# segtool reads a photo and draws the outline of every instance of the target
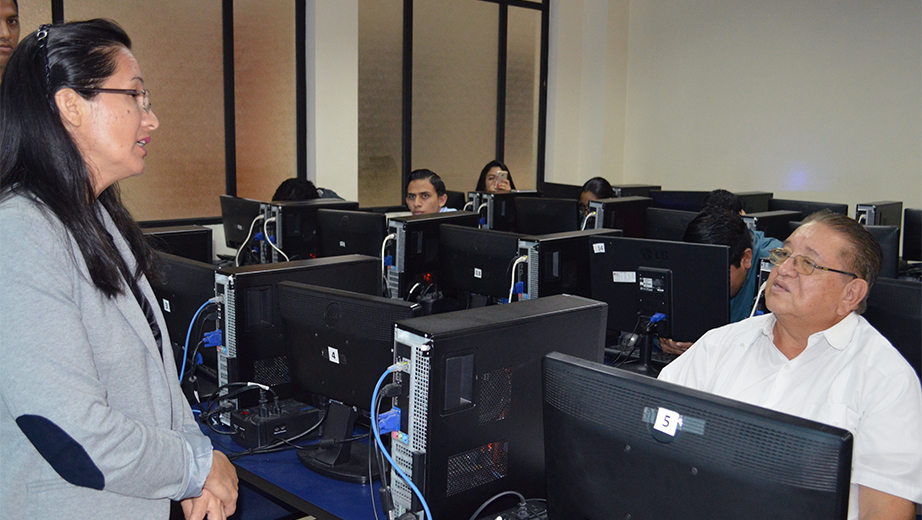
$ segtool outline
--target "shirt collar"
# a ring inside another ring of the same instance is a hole
[[[859,322],[857,314],[853,312],[831,327],[823,331],[818,332],[812,335],[808,339],[808,345],[814,343],[821,338],[826,340],[829,345],[839,351],[844,350],[848,345]],[[759,330],[765,336],[771,341],[773,341],[773,329],[777,319],[773,314],[769,314],[767,318],[763,321]]]

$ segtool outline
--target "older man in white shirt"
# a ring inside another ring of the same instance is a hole
[[[913,369],[879,332],[859,315],[865,308],[867,295],[879,271],[881,252],[876,240],[856,221],[840,214],[824,213],[813,215],[787,239],[783,248],[772,250],[770,260],[776,265],[768,280],[765,302],[771,313],[709,331],[689,351],[661,371],[660,379],[847,429],[855,436],[848,519],[913,519],[915,508],[912,502],[922,502],[922,387]]]

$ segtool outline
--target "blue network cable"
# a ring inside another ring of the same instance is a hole
[[[390,374],[397,371],[397,365],[392,365],[382,375],[377,382],[374,389],[372,397],[372,408],[373,417],[371,422],[374,435],[374,439],[382,453],[401,478],[408,484],[422,504],[427,519],[432,520],[432,516],[427,503],[421,492],[417,487],[398,465],[394,461],[381,441],[377,421],[378,423],[377,413],[375,404],[382,384],[386,377]]]
[[[187,335],[183,352],[183,360],[179,376],[180,384],[182,384],[182,378],[184,376],[190,341],[192,331],[198,317],[207,306],[212,303],[217,303],[218,299],[214,297],[205,302],[196,312],[193,317],[188,328]]]

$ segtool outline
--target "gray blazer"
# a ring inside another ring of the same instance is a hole
[[[146,277],[139,282],[143,294],[150,300],[163,335],[164,352],[160,353],[145,315],[130,290],[111,300],[94,287],[78,246],[57,218],[44,206],[19,194],[0,199],[0,410],[0,511],[16,518],[168,518],[169,501],[199,495],[212,463],[211,443],[199,430],[179,386],[165,323]],[[118,233],[107,212],[101,208],[103,219],[119,250],[132,270],[136,263],[124,238]]]

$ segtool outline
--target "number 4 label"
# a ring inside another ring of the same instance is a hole
[[[654,429],[673,437],[676,435],[677,428],[681,425],[682,419],[681,415],[677,412],[663,408],[658,408],[654,425]]]

